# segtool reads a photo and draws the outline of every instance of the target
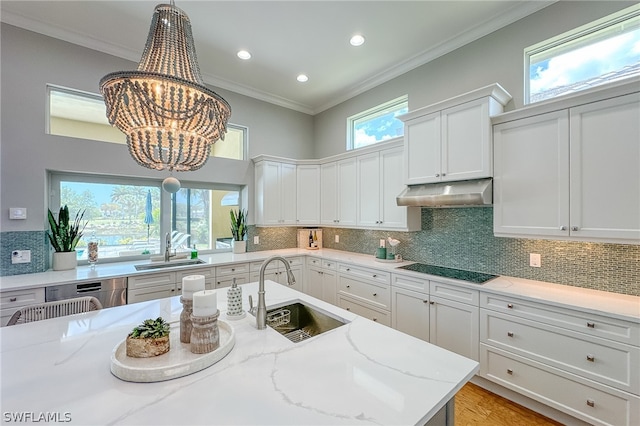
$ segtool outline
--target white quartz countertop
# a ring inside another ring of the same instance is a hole
[[[227,321],[235,330],[235,345],[230,354],[211,367],[188,376],[157,383],[133,383],[123,381],[110,374],[110,357],[113,349],[134,326],[146,319],[161,316],[170,321],[178,321],[181,308],[178,297],[134,304],[83,314],[14,326],[0,329],[2,365],[1,399],[4,423],[11,416],[57,415],[59,419],[69,419],[71,424],[91,425],[122,424],[180,425],[213,424],[307,425],[350,424],[423,424],[445,405],[478,370],[478,363],[273,282],[266,281],[267,306],[298,299],[348,321],[347,324],[297,344],[291,342],[270,328],[257,331],[254,317],[249,315],[238,321]],[[248,294],[257,295],[257,283],[242,285],[244,306],[247,307]],[[226,309],[226,291],[218,290],[218,306],[223,320]]]

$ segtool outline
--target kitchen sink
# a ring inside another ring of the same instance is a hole
[[[152,270],[165,268],[182,266],[202,264],[207,262],[200,259],[187,259],[185,260],[178,260],[166,262],[162,262],[146,264],[134,265],[136,270],[140,271],[147,270]]]
[[[346,320],[327,314],[300,302],[283,306],[267,309],[267,325],[274,329],[292,342],[297,343],[341,326],[347,323]]]

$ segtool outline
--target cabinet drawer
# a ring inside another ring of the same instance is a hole
[[[215,281],[215,288],[221,288],[228,287],[232,286],[234,278],[237,285],[245,284],[249,282],[249,273],[245,274],[233,275],[221,277],[217,277]]]
[[[573,373],[635,394],[640,394],[640,348],[606,340],[538,323],[532,321],[482,309],[481,318],[481,338],[482,342]]]
[[[392,274],[392,286],[420,292],[420,293],[429,294],[430,285],[428,280],[424,280],[417,278],[396,274]]]
[[[361,303],[352,299],[341,296],[338,296],[338,306],[346,310],[371,320],[390,327],[391,325],[391,318],[390,313],[381,309]]]
[[[324,261],[320,258],[312,257],[308,257],[306,261],[307,266],[312,266],[321,267],[322,265],[322,261]]]
[[[128,288],[131,289],[160,286],[163,285],[171,285],[175,284],[176,280],[176,272],[167,272],[165,273],[161,273],[149,274],[133,276],[128,278]]]
[[[377,282],[375,283],[390,285],[390,273],[371,269],[357,267],[347,264],[338,264],[338,270],[340,274],[354,278],[366,279],[368,281]]]
[[[201,275],[205,277],[205,280],[210,280],[215,277],[215,267],[210,267],[206,268],[202,268],[192,269],[185,271],[176,272],[177,278],[177,283],[180,284],[184,277],[192,275]]]
[[[302,257],[287,257],[285,258],[289,263],[290,267],[294,268],[292,267],[302,266],[304,262],[304,258]],[[277,264],[281,267],[284,268],[284,266],[280,263]]]
[[[341,275],[338,279],[338,292],[353,297],[351,298],[359,299],[383,309],[389,309],[391,297],[390,287],[371,283]]]
[[[148,286],[136,288],[135,289],[130,287],[128,290],[128,304],[135,303],[180,295],[180,292],[176,292],[176,285],[162,285],[158,286]]]
[[[216,277],[229,276],[229,275],[249,273],[250,267],[249,263],[238,263],[234,264],[216,267]],[[259,266],[258,269],[259,272]]]
[[[511,389],[538,401],[593,424],[606,425],[635,425],[640,424],[640,399],[636,396],[604,386],[600,386],[589,381],[549,367],[539,363],[532,362],[506,352],[490,348],[483,344],[481,346],[480,375],[507,388]]]
[[[263,262],[261,261],[259,262],[252,262],[250,265],[250,271],[253,272],[259,272],[262,266]],[[265,269],[266,271],[277,270],[281,263],[280,261],[274,261],[269,263]]]
[[[337,270],[337,262],[336,262],[332,260],[324,260],[323,258],[322,263],[322,268],[326,269]]]
[[[463,303],[479,306],[479,290],[470,289],[465,287],[442,283],[437,281],[430,281],[430,295],[456,301]]]
[[[45,292],[44,288],[33,288],[31,289],[18,290],[3,292],[0,295],[0,309],[4,310],[45,302]],[[12,314],[16,311],[12,311]]]
[[[489,294],[483,292],[481,296],[481,307],[488,309],[513,315],[543,323],[587,334],[637,346],[640,341],[640,324],[589,313],[581,312],[565,308],[554,307],[543,303],[538,303],[507,296]]]

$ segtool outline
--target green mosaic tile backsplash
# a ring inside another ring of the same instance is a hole
[[[632,295],[640,296],[640,245],[591,243],[494,237],[493,232],[493,210],[489,208],[428,209],[422,208],[422,230],[418,232],[397,232],[332,228],[323,228],[323,247],[373,255],[380,239],[390,236],[401,241],[398,251],[404,259],[441,266],[500,275],[505,275]],[[261,246],[248,245],[248,250],[261,250],[292,247],[296,247],[296,228],[261,228],[251,227],[249,241],[253,240],[253,235],[260,235]],[[542,268],[535,268],[529,266],[529,253],[541,253]],[[340,237],[340,243],[334,243],[334,237],[337,233]]]

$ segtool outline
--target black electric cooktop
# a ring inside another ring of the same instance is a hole
[[[476,284],[482,284],[492,279],[497,277],[497,275],[488,274],[468,271],[431,265],[417,263],[399,267],[399,269],[404,269],[421,273],[455,279],[461,280]]]

